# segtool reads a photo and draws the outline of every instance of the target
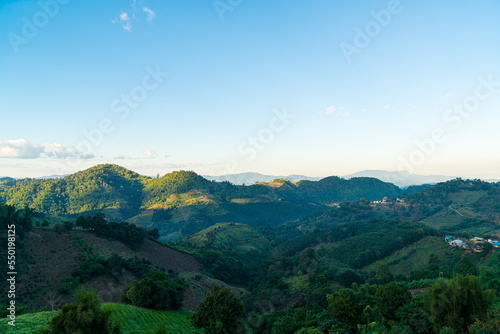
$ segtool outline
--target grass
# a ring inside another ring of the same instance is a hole
[[[151,211],[150,213],[135,215],[137,216],[132,217],[127,220],[129,223],[136,224],[141,224],[151,223],[153,218],[153,214]]]
[[[363,268],[363,270],[370,271],[374,271],[382,264],[388,264],[393,275],[397,275],[401,274],[408,277],[410,272],[415,269],[426,268],[428,263],[428,260],[431,254],[435,254],[440,258],[444,257],[444,252],[450,248],[444,243],[444,239],[440,237],[427,237],[415,243],[397,251],[385,258],[375,262]]]
[[[308,275],[300,275],[302,276],[297,275],[286,279],[285,283],[289,285],[293,292],[298,292],[305,289],[306,289],[309,283]]]
[[[239,223],[219,223],[197,233],[189,237],[187,241],[191,244],[199,248],[209,246],[223,245],[226,246],[230,245],[232,250],[238,253],[245,253],[251,251],[266,251],[270,248],[269,241],[262,236],[258,231],[247,225]]]
[[[196,330],[192,325],[187,318],[192,313],[187,311],[157,311],[128,305],[109,303],[102,306],[105,309],[113,309],[111,320],[114,323],[119,322],[121,326],[121,334],[132,334],[153,333],[159,326],[162,322],[166,324],[167,333],[176,334],[190,334],[194,332],[203,333],[203,330]],[[9,318],[0,319],[0,333],[5,334],[30,334],[37,333],[37,331],[47,325],[50,321],[58,312],[57,311],[40,312],[25,314],[16,317],[15,327],[8,325]]]
[[[52,318],[59,312],[56,311],[47,311],[43,312],[31,313],[16,316],[15,327],[8,325],[9,320],[8,318],[0,319],[0,333],[9,334],[32,334],[37,332],[41,328],[48,324]]]
[[[122,334],[146,333],[149,331],[154,332],[163,321],[166,325],[167,333],[177,334],[190,334],[196,330],[192,325],[187,318],[192,313],[187,311],[157,311],[128,305],[109,303],[111,304],[104,304],[103,308],[107,309],[111,308],[113,311],[111,318],[111,322],[120,322]]]

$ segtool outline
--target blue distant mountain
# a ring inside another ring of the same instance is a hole
[[[323,178],[321,177],[312,177],[301,175],[275,176],[251,172],[246,172],[248,173],[230,174],[217,176],[201,175],[206,179],[220,182],[227,181],[233,184],[238,185],[249,185],[253,184],[257,182],[270,182],[276,179],[282,178],[295,182],[302,180],[317,181]]]
[[[365,170],[353,174],[342,176],[342,178],[349,179],[356,177],[371,177],[376,178],[382,181],[392,183],[403,188],[413,185],[433,184],[450,180],[455,178],[455,176],[429,175],[425,175],[411,174],[405,171],[395,171],[371,170]],[[203,177],[209,180],[219,181],[226,181],[238,185],[250,185],[259,182],[270,182],[278,178],[283,178],[295,182],[302,180],[317,181],[324,178],[322,177],[312,177],[301,175],[278,176],[259,174],[261,173],[246,172],[248,173],[231,174],[216,176],[203,175]]]
[[[414,185],[430,184],[434,184],[447,181],[456,178],[456,176],[430,175],[426,175],[412,174],[408,172],[404,171],[394,171],[372,170],[366,170],[351,174],[342,177],[348,179],[356,177],[371,177],[376,178],[382,181],[392,183],[399,187],[403,188]]]

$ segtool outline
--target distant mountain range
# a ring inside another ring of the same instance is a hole
[[[413,185],[434,184],[447,181],[457,177],[452,176],[432,175],[425,175],[411,174],[405,171],[395,171],[371,170],[365,170],[350,175],[342,176],[342,178],[347,179],[358,177],[367,177],[376,178],[382,181],[392,183],[403,188]],[[293,182],[297,182],[303,180],[314,181],[318,181],[322,179],[322,177],[312,177],[301,175],[278,176],[266,175],[258,173],[248,172],[249,173],[230,174],[226,175],[214,176],[204,175],[203,177],[209,180],[220,181],[227,181],[236,185],[250,185],[259,182],[270,182],[276,179],[287,179]]]
[[[46,176],[36,177],[33,179],[52,179],[61,178],[66,176],[69,174],[65,174],[63,175],[52,175]],[[6,177],[0,176],[0,181],[11,180],[22,179],[24,178],[18,178]]]
[[[342,177],[346,179],[350,179],[356,177],[369,177],[376,178],[382,181],[392,183],[399,187],[403,188],[414,185],[430,184],[434,184],[447,181],[456,178],[456,176],[430,175],[424,175],[412,174],[408,172],[404,171],[394,171],[372,170],[367,170],[348,175]]]
[[[248,173],[230,174],[217,176],[201,175],[206,179],[219,182],[227,181],[233,184],[238,185],[251,185],[257,182],[270,182],[276,179],[286,179],[292,182],[297,182],[302,180],[315,181],[322,179],[322,177],[312,177],[301,175],[276,176],[270,175],[266,175],[258,173],[250,172],[246,172]]]

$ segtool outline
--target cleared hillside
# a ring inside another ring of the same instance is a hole
[[[170,334],[191,334],[196,330],[199,334],[204,332],[194,328],[187,318],[192,313],[187,311],[158,311],[127,305],[112,303],[107,304],[103,304],[102,308],[106,310],[111,309],[112,313],[110,320],[113,324],[120,323],[121,334],[138,334],[154,332],[163,322],[167,330],[166,332]],[[0,327],[3,334],[30,334],[37,333],[38,330],[46,326],[50,321],[58,312],[54,311],[52,312],[41,312],[19,315],[16,319],[16,326],[14,327],[7,325],[8,319],[0,319]]]

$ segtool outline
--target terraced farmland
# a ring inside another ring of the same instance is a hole
[[[121,304],[110,303],[102,305],[105,310],[111,308],[113,311],[111,318],[112,323],[120,322],[122,334],[131,334],[154,333],[161,323],[164,323],[168,333],[175,334],[190,334],[197,330],[192,326],[187,317],[192,313],[187,311],[157,311]],[[41,312],[21,315],[16,318],[16,327],[8,325],[8,318],[0,319],[0,333],[4,334],[33,334],[50,322],[50,321],[58,312]],[[203,333],[202,329],[197,331],[197,333]]]

